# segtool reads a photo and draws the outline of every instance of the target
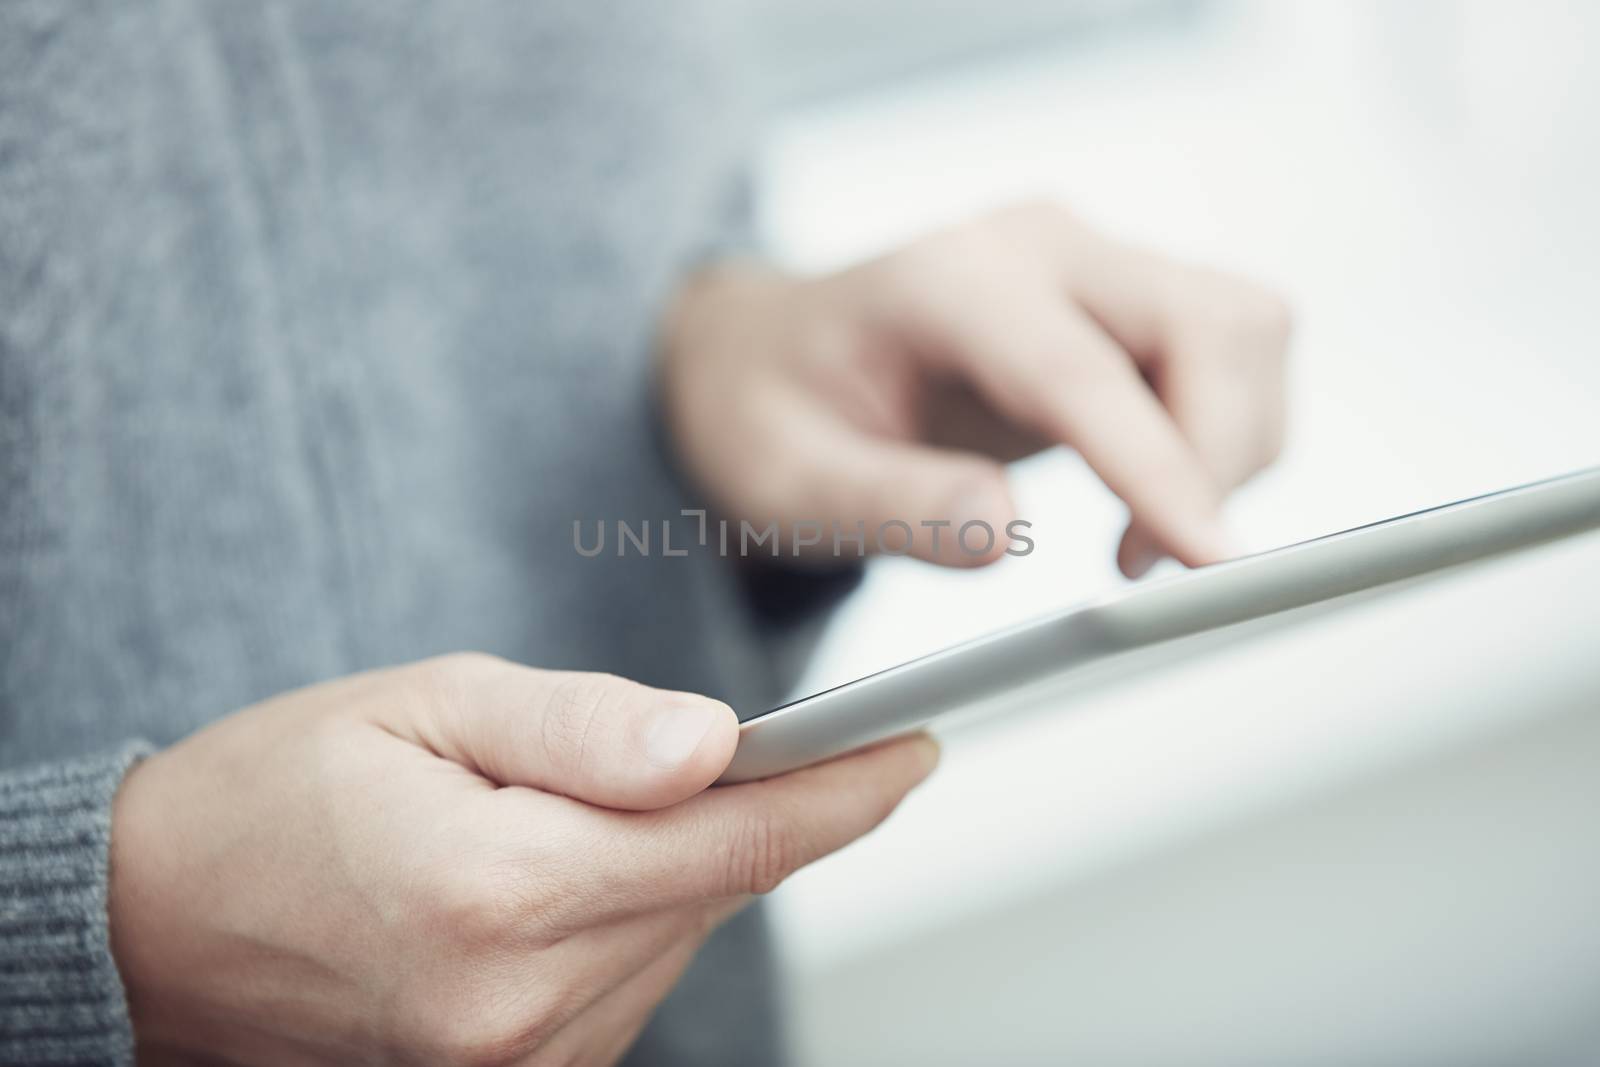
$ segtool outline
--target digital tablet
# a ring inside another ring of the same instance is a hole
[[[1181,640],[1211,634],[1225,640],[1271,622],[1281,613],[1333,603],[1472,561],[1600,527],[1600,471],[1599,467],[1422,511],[1130,587],[1066,610],[984,636],[751,716],[742,722],[738,750],[720,781],[730,783],[760,779],[809,765],[919,727],[950,712],[989,711],[1058,694],[1068,703],[1074,682],[1113,678],[1151,667],[1197,642]]]

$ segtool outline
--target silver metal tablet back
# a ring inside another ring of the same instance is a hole
[[[1074,684],[1153,666],[1164,657],[1200,653],[1207,643],[1177,640],[1209,634],[1223,640],[1243,639],[1256,625],[1302,609],[1330,608],[1356,595],[1388,589],[1469,562],[1600,527],[1600,467],[1395,518],[1126,589],[1062,612],[1003,630],[778,707],[743,722],[737,752],[720,782],[731,783],[760,779],[802,767],[911,730],[952,712],[986,714],[1038,699],[1042,689],[1068,697]]]

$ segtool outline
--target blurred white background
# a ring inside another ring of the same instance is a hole
[[[793,879],[774,896],[803,1064],[1600,1064],[1600,538],[1592,536],[1450,577],[1083,700],[949,733],[943,768],[877,835]],[[1559,3],[861,3],[761,1],[747,7],[767,92],[776,101],[758,170],[765,229],[776,254],[798,268],[827,269],[1015,196],[1054,195],[1111,232],[1272,282],[1297,308],[1291,443],[1280,466],[1239,493],[1230,515],[1254,547],[1261,548],[1600,462],[1600,201],[1600,67],[1585,61],[1600,41],[1600,6]],[[803,689],[814,689],[1115,587],[1112,553],[1124,512],[1073,457],[1054,452],[1016,468],[1020,513],[1034,521],[1038,551],[977,574],[939,573],[907,561],[881,561],[832,627]]]

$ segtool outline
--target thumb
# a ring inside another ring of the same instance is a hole
[[[1016,516],[1002,465],[972,453],[851,434],[829,466],[829,478],[817,480],[829,498],[821,502],[821,511],[847,526],[861,520],[868,549],[911,556],[948,566],[975,567],[993,562],[1002,556],[1009,542],[1006,527]]]
[[[723,703],[696,694],[656,689],[607,674],[537,670],[488,656],[471,654],[447,656],[417,664],[425,698],[412,726],[425,746],[499,785],[532,787],[604,807],[639,810],[665,807],[699,793],[715,781],[732,758],[739,725],[734,711]]]

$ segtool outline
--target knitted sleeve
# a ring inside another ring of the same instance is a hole
[[[133,742],[112,753],[0,772],[0,1063],[22,1067],[132,1064],[133,1044],[123,988],[110,951],[107,908],[107,883],[112,800],[127,768],[149,748]]]

